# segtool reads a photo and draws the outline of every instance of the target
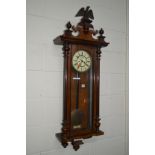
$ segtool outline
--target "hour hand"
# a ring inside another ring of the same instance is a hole
[[[79,68],[81,64],[81,63],[82,62],[78,63],[77,68]]]
[[[86,66],[88,66],[88,64],[84,61],[83,61]]]

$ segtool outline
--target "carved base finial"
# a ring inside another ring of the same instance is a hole
[[[64,148],[65,148],[69,145],[68,144],[67,142],[63,142],[61,143]]]
[[[72,142],[73,148],[76,152],[80,147],[80,145],[85,144],[81,141],[83,140],[78,140],[74,141],[74,139]]]

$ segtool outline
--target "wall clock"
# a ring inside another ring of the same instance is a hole
[[[63,147],[67,147],[67,146],[70,141],[73,146],[74,150],[78,150],[81,144],[83,144],[82,139],[90,138],[93,136],[99,136],[105,133],[99,129],[100,125],[99,110],[99,106],[100,68],[100,64],[101,48],[106,47],[109,43],[105,42],[103,34],[104,32],[102,28],[98,31],[94,29],[93,25],[91,23],[94,18],[93,13],[89,6],[85,8],[81,8],[76,15],[76,17],[81,17],[81,19],[77,26],[73,26],[69,21],[66,25],[66,29],[64,32],[64,34],[59,36],[54,39],[54,44],[63,46],[64,62],[63,87],[63,116],[61,133],[57,133],[56,136],[63,146]],[[75,32],[79,34],[75,36],[73,33]]]

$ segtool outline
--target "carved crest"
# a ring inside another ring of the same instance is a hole
[[[92,22],[94,19],[93,11],[91,10],[89,6],[85,7],[87,8],[82,7],[77,13],[75,16],[76,17],[81,17],[81,19],[79,23],[75,26],[73,25],[69,22],[67,22],[66,26],[66,30],[65,30],[63,35],[59,36],[54,40],[55,44],[59,44],[59,45],[66,41],[70,43],[84,44],[88,44],[92,46],[105,47],[110,43],[104,42],[105,36],[103,36],[104,32],[102,28],[99,30],[95,30],[92,24]],[[78,32],[78,35],[76,36],[73,35],[73,32]],[[96,36],[96,40],[94,37],[92,36]],[[98,36],[95,35],[99,34],[98,35]]]
[[[93,13],[93,11],[89,8],[91,7],[87,6],[86,9],[83,7],[79,10],[75,16],[76,17],[82,17],[80,22],[79,25],[84,26],[88,28],[90,27],[93,28],[93,25],[91,23],[94,18]]]

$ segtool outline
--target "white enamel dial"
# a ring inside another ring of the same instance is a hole
[[[75,70],[79,72],[84,72],[88,70],[90,68],[91,64],[91,58],[89,54],[85,51],[84,50],[80,50],[76,52],[73,56],[72,60],[72,64]]]

